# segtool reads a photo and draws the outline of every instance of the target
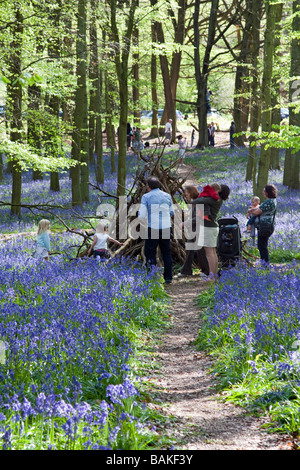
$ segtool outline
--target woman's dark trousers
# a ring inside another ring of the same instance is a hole
[[[261,260],[265,261],[267,263],[269,262],[268,243],[269,237],[265,237],[258,235],[258,242],[257,246],[260,253]]]

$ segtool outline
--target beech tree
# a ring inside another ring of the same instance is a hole
[[[10,138],[12,142],[22,142],[23,138],[22,111],[22,82],[21,78],[22,70],[22,49],[24,25],[24,17],[20,4],[16,2],[12,13],[14,20],[11,25],[11,30],[12,42],[11,40],[8,62],[8,73],[7,98],[8,116],[10,124]],[[12,176],[12,182],[11,213],[17,215],[20,213],[22,175],[21,167],[17,158],[11,158]]]
[[[76,55],[77,61],[77,85],[75,95],[75,99],[74,122],[72,138],[72,158],[78,162],[77,166],[73,168],[71,172],[72,184],[72,206],[80,205],[84,202],[89,200],[89,189],[88,185],[89,175],[88,140],[87,85],[87,54],[86,45],[87,23],[86,16],[87,0],[78,0],[77,27]]]
[[[275,3],[270,0],[265,0],[266,18],[266,26],[264,40],[264,62],[262,82],[261,92],[262,110],[262,117],[261,121],[262,127],[262,131],[270,133],[272,130],[272,75],[274,58],[275,42],[274,31],[277,23],[281,17],[283,5],[283,2]],[[268,183],[268,174],[270,166],[270,154],[271,150],[270,146],[263,143],[261,146],[261,150],[256,184],[255,189],[256,194],[262,194],[263,187]]]
[[[300,99],[300,0],[294,0],[293,5],[293,17],[292,26],[293,34],[291,48],[291,65],[290,72],[289,95],[290,108],[289,109],[289,124],[299,136],[300,124],[300,115],[299,111]],[[291,189],[300,189],[299,176],[299,168],[300,148],[288,148],[286,152],[284,170],[284,174],[283,183]]]
[[[137,6],[137,0],[131,0],[123,4],[119,9],[117,0],[108,0],[110,11],[110,20],[112,45],[114,52],[114,59],[119,88],[119,99],[120,111],[118,135],[119,156],[118,159],[118,180],[117,195],[121,196],[125,195],[126,187],[126,167],[127,145],[128,100],[129,98],[128,84],[130,48],[134,26],[135,15]],[[124,22],[124,33],[119,25],[119,21]]]
[[[249,140],[249,153],[246,170],[246,181],[256,181],[257,161],[257,146],[255,142],[255,138],[253,134],[258,132],[260,123],[261,112],[260,97],[259,93],[260,89],[259,63],[260,43],[260,32],[263,4],[263,0],[253,0],[251,5],[253,18],[252,27],[251,68],[250,75],[252,79],[250,89],[251,96],[250,101],[251,104],[250,109],[250,128],[251,134]]]

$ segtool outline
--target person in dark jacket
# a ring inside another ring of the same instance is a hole
[[[193,272],[193,262],[205,275],[209,275],[209,271],[207,259],[205,253],[203,246],[202,248],[198,249],[186,249],[186,256],[185,261],[177,277],[192,276]],[[196,243],[199,235],[197,232],[197,208],[194,204],[190,210],[188,219],[183,225],[185,234],[187,238],[186,246]],[[184,188],[184,192],[185,198],[188,204],[189,204],[193,201],[199,197],[199,192],[196,186],[189,185]]]
[[[230,148],[234,148],[235,147],[235,143],[233,135],[236,133],[236,129],[235,122],[233,121],[231,122],[230,131]]]
[[[274,228],[274,221],[277,208],[277,197],[278,191],[276,187],[272,184],[267,184],[264,188],[262,193],[265,199],[260,205],[255,207],[251,207],[248,209],[250,214],[257,217],[268,225],[270,225],[270,234],[265,234],[261,233],[259,225],[257,226],[258,230],[258,248],[260,253],[260,257],[265,263],[269,263],[269,259],[268,244],[269,238],[273,232]]]
[[[131,123],[127,123],[127,150],[131,147],[131,143],[132,139],[133,131],[130,124]]]
[[[224,200],[228,199],[230,193],[230,189],[227,185],[221,184],[221,189],[218,194],[218,200],[211,196],[199,197],[192,202],[192,204],[196,204],[209,205],[210,210],[210,214],[209,218],[204,218],[202,227],[200,226],[198,242],[198,247],[204,246],[205,251],[209,267],[209,273],[213,280],[217,281],[218,265],[218,258],[216,249],[219,229],[217,221],[218,214]]]

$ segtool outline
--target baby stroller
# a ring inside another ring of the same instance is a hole
[[[239,225],[238,220],[234,215],[230,217],[223,217],[218,220],[219,227],[219,231],[217,243],[217,252],[221,265],[219,273],[223,269],[227,269],[231,267],[235,266],[236,262],[241,258],[242,248],[241,237],[241,233]]]

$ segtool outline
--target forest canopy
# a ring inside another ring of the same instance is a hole
[[[18,214],[21,197],[22,171],[33,167],[33,179],[42,178],[45,171],[51,172],[50,190],[59,191],[59,169],[69,168],[72,182],[72,205],[77,206],[89,200],[89,164],[95,165],[98,184],[103,182],[103,150],[104,140],[111,153],[111,172],[118,172],[117,195],[125,195],[127,168],[127,122],[147,131],[149,139],[163,137],[165,123],[172,118],[174,140],[179,110],[187,119],[192,118],[197,131],[197,149],[208,147],[207,114],[210,109],[225,119],[228,131],[231,120],[235,122],[235,143],[239,148],[249,144],[249,155],[245,179],[252,180],[254,192],[259,192],[267,181],[269,168],[279,168],[279,148],[286,149],[284,183],[290,188],[299,189],[299,129],[300,61],[299,44],[300,0],[285,2],[278,0],[192,0],[103,0],[34,1],[23,0],[19,2],[4,1],[0,3],[1,21],[0,33],[1,61],[0,104],[1,126],[1,151],[8,159],[8,170],[12,172],[12,213]],[[0,179],[3,173],[2,155],[0,161]]]

